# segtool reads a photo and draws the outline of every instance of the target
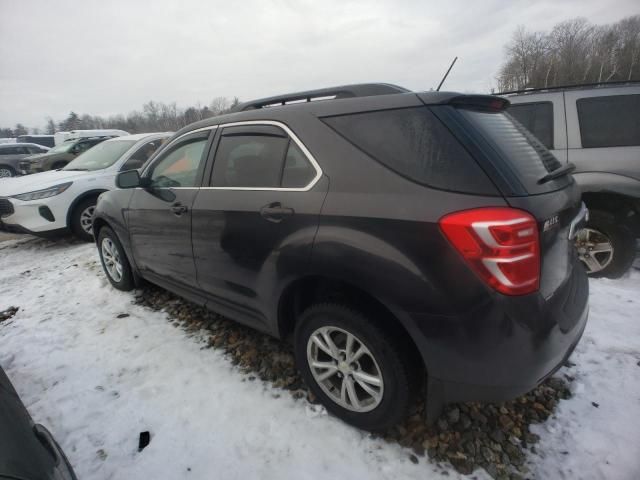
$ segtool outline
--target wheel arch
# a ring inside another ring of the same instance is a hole
[[[66,223],[67,227],[71,227],[71,219],[74,211],[78,204],[86,199],[94,197],[98,197],[102,193],[109,191],[106,189],[95,189],[84,192],[75,198],[69,207],[67,213],[66,219]]]
[[[628,224],[638,237],[640,234],[640,199],[627,196],[619,193],[607,192],[599,192],[587,191],[582,194],[582,198],[589,209],[596,210],[601,210],[611,215],[617,221],[623,223]]]
[[[383,329],[409,349],[412,359],[421,359],[421,365],[426,371],[427,367],[426,361],[410,331],[411,330],[400,315],[394,313],[394,309],[386,304],[375,295],[353,284],[342,280],[321,275],[309,275],[297,279],[288,284],[281,294],[278,302],[277,319],[278,337],[285,339],[290,339],[295,329],[297,316],[313,303],[325,302],[342,303],[358,310],[376,322]]]

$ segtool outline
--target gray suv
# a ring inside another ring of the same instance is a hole
[[[590,275],[617,278],[624,274],[633,262],[636,254],[636,238],[640,237],[640,82],[628,82],[621,84],[606,84],[546,89],[532,89],[520,92],[508,92],[503,95],[512,103],[508,112],[532,132],[563,163],[572,163],[576,166],[573,175],[582,190],[583,199],[590,211],[590,220],[575,238],[579,254]]]
[[[21,159],[36,154],[43,154],[48,152],[49,148],[33,143],[8,143],[6,144],[0,144],[0,178],[11,177],[16,176],[19,172],[19,163]]]

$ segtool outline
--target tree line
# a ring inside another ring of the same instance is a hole
[[[540,88],[564,85],[622,81],[640,80],[640,15],[634,15],[608,25],[593,25],[583,18],[572,19],[556,24],[549,32],[529,31],[523,26],[517,28],[511,40],[505,47],[506,59],[500,69],[497,78],[499,91],[519,90],[527,88]]]
[[[57,122],[48,116],[45,129],[35,128],[30,129],[19,123],[13,128],[0,128],[0,138],[10,138],[28,134],[53,134],[59,131],[66,131],[82,129],[115,129],[124,130],[132,134],[162,131],[176,131],[191,123],[220,114],[226,113],[240,102],[238,98],[217,97],[207,105],[197,105],[186,108],[180,108],[174,103],[167,103],[151,101],[143,105],[142,109],[133,111],[125,115],[121,114],[105,117],[97,115],[79,114],[73,111],[63,120]]]

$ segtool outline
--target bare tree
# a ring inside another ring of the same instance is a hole
[[[585,19],[577,18],[559,23],[549,32],[528,32],[522,25],[517,28],[510,41],[505,47],[506,58],[497,75],[498,87],[501,91],[559,85],[612,81],[626,81],[640,79],[640,14],[622,20],[612,25],[597,26],[589,24]]]

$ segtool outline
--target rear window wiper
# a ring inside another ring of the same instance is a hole
[[[538,184],[543,184],[547,182],[560,177],[568,174],[575,170],[576,166],[572,162],[568,162],[568,163],[555,170],[552,171],[537,181]]]

